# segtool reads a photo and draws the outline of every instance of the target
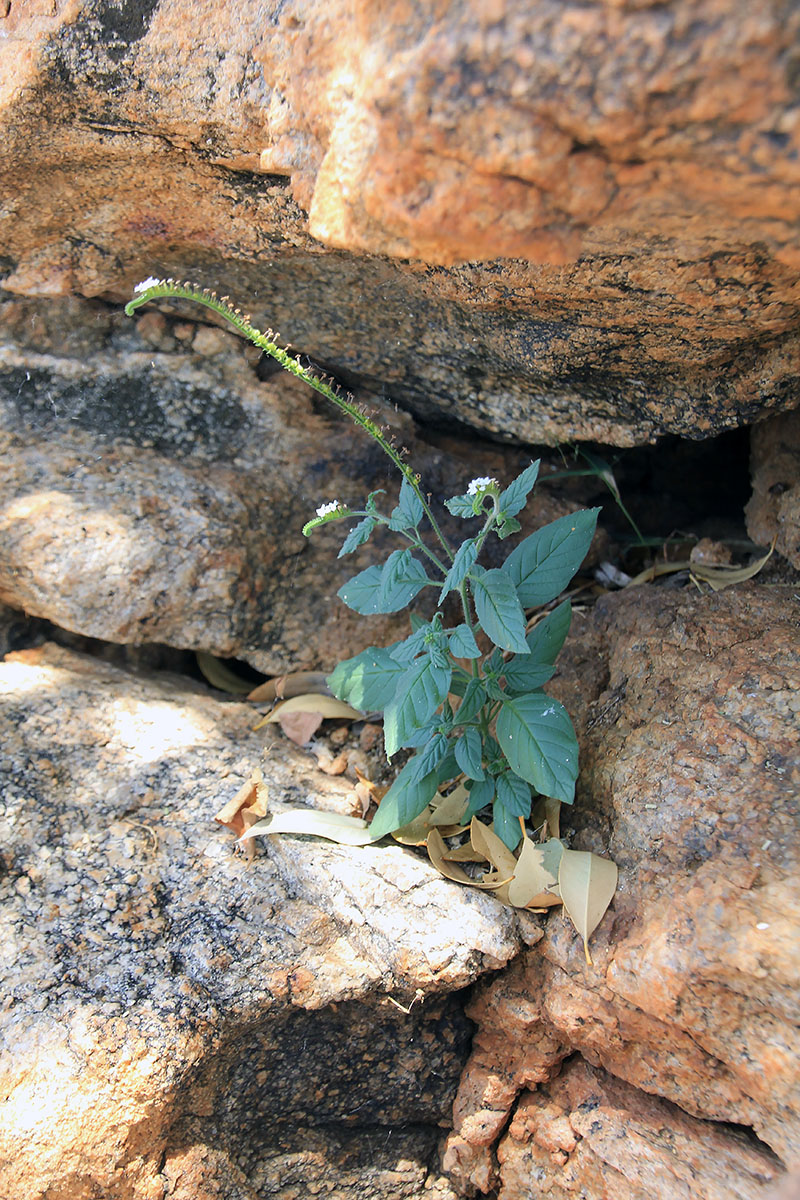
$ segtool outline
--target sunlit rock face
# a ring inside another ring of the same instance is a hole
[[[582,439],[631,446],[669,431],[701,438],[796,403],[800,112],[797,100],[798,13],[792,5],[729,0],[531,5],[520,0],[475,4],[395,4],[389,13],[370,4],[225,2],[190,8],[176,0],[122,5],[99,0],[9,7],[0,42],[0,250],[6,289],[13,294],[127,297],[132,283],[151,274],[187,276],[229,293],[310,354],[427,418],[461,422],[499,437],[548,442]]]

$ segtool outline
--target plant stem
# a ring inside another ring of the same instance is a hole
[[[131,317],[137,308],[154,299],[165,298],[185,299],[201,304],[224,318],[240,333],[274,359],[286,370],[311,386],[343,411],[377,443],[405,478],[419,500],[435,534],[451,562],[454,555],[436,520],[419,485],[418,478],[381,430],[356,403],[352,396],[342,394],[330,383],[307,370],[284,349],[271,340],[273,333],[264,334],[251,324],[250,317],[231,305],[226,297],[218,298],[214,292],[199,288],[189,283],[168,279],[147,281],[125,308],[126,314]]]

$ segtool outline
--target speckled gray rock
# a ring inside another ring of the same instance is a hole
[[[312,1194],[411,1200],[427,1186],[444,1198],[448,1186],[431,1172],[438,1125],[445,1123],[469,1041],[469,1027],[452,992],[513,957],[522,942],[518,918],[489,897],[450,885],[414,853],[395,846],[349,849],[306,839],[273,839],[251,865],[235,854],[231,835],[213,822],[213,814],[260,764],[274,801],[333,806],[350,784],[320,775],[310,758],[276,737],[268,752],[247,705],[220,702],[174,678],[136,675],[49,645],[15,654],[0,667],[3,781],[0,827],[3,993],[0,1142],[0,1193],[9,1200],[61,1197],[71,1200],[155,1200],[168,1186],[187,1200],[223,1195],[251,1200]],[[405,1013],[389,997],[406,1006],[419,990],[423,998]]]

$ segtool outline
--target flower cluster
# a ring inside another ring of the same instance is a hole
[[[316,509],[316,514],[318,518],[323,518],[337,511],[342,507],[338,499],[322,505]]]
[[[470,482],[467,491],[467,495],[474,496],[481,492],[494,488],[499,488],[498,481],[492,477],[477,477]]]

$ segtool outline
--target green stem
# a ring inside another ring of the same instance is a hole
[[[219,298],[213,292],[199,288],[187,282],[181,283],[168,279],[147,281],[137,287],[137,294],[124,308],[129,317],[141,306],[155,299],[166,298],[186,299],[200,304],[220,315],[245,337],[274,359],[286,370],[311,386],[343,411],[377,443],[405,478],[419,500],[435,534],[451,562],[454,556],[420,488],[418,478],[381,430],[351,396],[340,394],[333,385],[311,373],[281,347],[271,340],[271,332],[265,335],[251,324],[250,317],[229,303],[227,297]]]

